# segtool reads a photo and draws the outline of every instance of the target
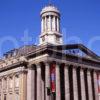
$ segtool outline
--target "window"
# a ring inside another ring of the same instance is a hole
[[[4,94],[4,100],[8,100],[6,98],[6,94]]]
[[[42,39],[43,43],[45,41],[45,37],[43,35]]]
[[[9,88],[12,88],[13,86],[13,78],[11,76],[9,79]]]
[[[19,75],[16,75],[15,78],[15,87],[19,87]]]
[[[20,100],[19,97],[19,93],[16,93],[15,100]]]
[[[4,78],[3,85],[3,89],[6,89],[7,87],[7,78]]]
[[[2,87],[2,80],[0,80],[0,91]]]
[[[1,100],[1,93],[0,95],[0,100]]]
[[[59,41],[60,41],[60,39],[57,35],[56,37],[56,40]]]

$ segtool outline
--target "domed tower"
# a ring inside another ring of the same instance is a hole
[[[47,43],[55,45],[61,45],[62,43],[62,34],[60,32],[60,13],[58,9],[54,6],[53,5],[49,5],[49,6],[44,7],[41,12],[40,14],[41,16],[41,30],[40,41],[40,45],[47,44]]]

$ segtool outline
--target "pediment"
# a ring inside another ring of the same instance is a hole
[[[54,48],[52,47],[57,48],[55,49],[60,51],[61,49],[64,53],[74,55],[85,57],[96,59],[99,59],[100,61],[100,57],[97,55],[92,51],[86,47],[82,44],[71,44],[67,45],[63,45],[53,46],[51,47]]]

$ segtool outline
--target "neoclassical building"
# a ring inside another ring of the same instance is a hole
[[[0,61],[0,100],[100,100],[99,94],[100,92],[100,57],[98,56],[82,44],[70,44],[64,45],[63,42],[62,35],[60,31],[60,15],[61,17],[59,10],[55,7],[51,5],[47,5],[49,6],[44,7],[41,12],[41,28],[40,41],[39,45],[29,45],[22,47],[21,48],[12,50],[6,53],[2,59]]]

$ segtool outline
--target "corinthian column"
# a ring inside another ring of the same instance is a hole
[[[88,69],[87,73],[87,77],[88,87],[88,92],[89,100],[93,100],[93,96],[92,87],[92,82],[91,77],[91,73]]]
[[[98,82],[97,78],[97,74],[94,70],[93,76],[94,82],[94,86],[95,96],[95,100],[99,100],[98,93]]]
[[[42,88],[41,75],[41,66],[39,64],[36,66],[37,70],[37,100],[42,100]]]
[[[28,70],[27,77],[27,100],[35,100],[35,68],[34,67],[36,66],[30,65]]]
[[[81,86],[81,96],[82,100],[86,100],[86,96],[85,87],[85,83],[84,74],[84,70],[82,69],[80,70],[80,74]]]
[[[50,88],[50,67],[48,63],[45,63],[45,98],[46,100],[50,100],[50,95],[48,95],[47,90],[47,88]]]
[[[69,85],[69,78],[68,67],[69,66],[65,65],[64,70],[65,83],[65,100],[70,100],[70,96]]]
[[[76,68],[73,68],[73,90],[74,100],[78,100],[78,90],[77,81],[77,77]]]
[[[60,100],[61,96],[61,94],[60,91],[61,93],[60,88],[60,65],[56,64],[56,100]]]

